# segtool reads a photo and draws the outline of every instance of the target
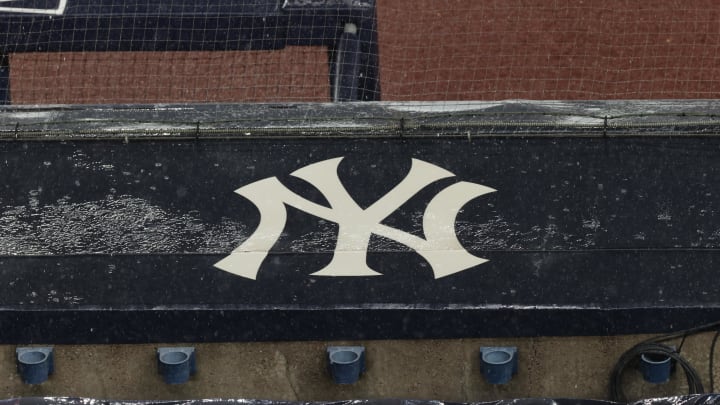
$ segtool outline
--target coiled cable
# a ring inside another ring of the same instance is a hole
[[[611,373],[609,388],[610,399],[617,402],[628,402],[622,387],[622,376],[630,364],[635,364],[643,354],[667,356],[674,360],[683,370],[686,376],[689,394],[700,394],[705,392],[700,375],[697,371],[680,353],[687,337],[699,333],[711,331],[716,331],[710,349],[709,365],[710,369],[710,391],[714,393],[713,374],[713,360],[715,347],[720,335],[720,321],[693,328],[656,337],[646,340],[634,346],[622,354]],[[678,350],[660,343],[679,338],[683,338]]]
[[[636,361],[641,355],[661,355],[669,357],[675,360],[678,365],[684,370],[687,380],[689,390],[689,394],[697,394],[704,393],[704,389],[701,378],[695,368],[673,348],[659,343],[640,343],[627,351],[621,356],[612,371],[610,386],[610,396],[613,401],[620,402],[628,402],[622,389],[622,379],[623,373],[628,366]]]

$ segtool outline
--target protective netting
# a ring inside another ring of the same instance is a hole
[[[717,98],[720,93],[720,1],[685,1],[660,0],[651,2],[624,0],[483,0],[477,1],[455,0],[389,0],[380,2],[378,8],[383,98],[395,100],[494,100],[515,98],[532,99],[646,99],[669,98]]]
[[[9,71],[11,104],[195,102],[328,101],[335,99],[405,101],[535,99],[609,99],[718,98],[720,94],[720,2],[709,0],[660,0],[649,2],[622,0],[261,0],[228,2],[177,0],[0,0],[0,37]],[[336,89],[346,85],[357,89],[338,98]]]
[[[132,103],[181,102],[236,102],[299,101],[315,102],[328,101],[328,72],[326,51],[318,47],[290,47],[273,51],[196,51],[160,52],[89,52],[21,53],[10,55],[12,104]]]

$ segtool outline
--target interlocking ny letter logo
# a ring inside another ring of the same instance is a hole
[[[337,223],[339,227],[337,241],[332,260],[327,266],[312,274],[318,276],[373,276],[381,274],[366,266],[366,255],[372,233],[388,238],[410,247],[423,257],[431,266],[436,279],[462,271],[488,261],[470,254],[462,247],[455,233],[455,219],[461,208],[470,200],[496,190],[475,183],[461,182],[451,185],[439,192],[429,203],[424,211],[423,228],[425,239],[382,224],[383,220],[424,188],[436,181],[455,176],[449,171],[420,160],[413,159],[411,169],[405,178],[390,191],[366,209],[362,209],[351,197],[339,179],[337,170],[342,158],[336,158],[312,164],[293,172],[293,176],[306,181],[316,187],[326,198],[330,207],[323,206],[303,198],[287,188],[275,177],[266,178],[237,189],[236,193],[250,200],[260,210],[260,224],[252,235],[228,256],[215,264],[219,269],[254,280],[264,259],[283,231],[287,218],[286,205],[292,206],[307,213]]]

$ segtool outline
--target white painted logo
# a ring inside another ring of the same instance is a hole
[[[425,239],[380,223],[416,194],[429,185],[441,179],[454,177],[453,173],[424,161],[413,159],[411,169],[405,178],[390,191],[366,209],[362,209],[351,197],[341,182],[337,173],[338,166],[343,158],[335,158],[312,164],[295,171],[291,175],[306,181],[316,187],[327,198],[330,208],[308,200],[286,188],[276,177],[266,178],[237,189],[236,193],[250,200],[260,211],[260,223],[254,233],[228,256],[215,264],[218,269],[255,280],[264,259],[283,231],[287,218],[286,205],[338,224],[338,237],[332,260],[327,266],[312,274],[318,276],[372,276],[381,275],[366,264],[366,254],[372,233],[400,243],[416,251],[430,264],[436,279],[460,272],[488,261],[470,254],[462,247],[455,233],[455,219],[461,208],[472,199],[496,191],[488,187],[470,182],[459,182],[445,188],[430,201],[423,214],[423,228]]]
[[[58,0],[57,6],[53,8],[45,8],[27,7],[28,0],[0,0],[0,13],[16,13],[33,14],[56,15],[63,15],[67,4],[67,0]]]

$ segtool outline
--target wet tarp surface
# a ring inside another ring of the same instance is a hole
[[[564,104],[477,104],[449,111],[452,105],[286,106],[149,106],[145,108],[11,109],[2,114],[0,155],[0,283],[6,287],[0,297],[0,324],[10,325],[0,337],[3,342],[91,343],[96,342],[215,341],[573,335],[661,332],[709,323],[720,318],[716,264],[720,259],[720,138],[716,116],[697,117],[719,106],[688,102],[645,105],[656,112],[649,119],[636,104],[614,103],[573,106]]]

